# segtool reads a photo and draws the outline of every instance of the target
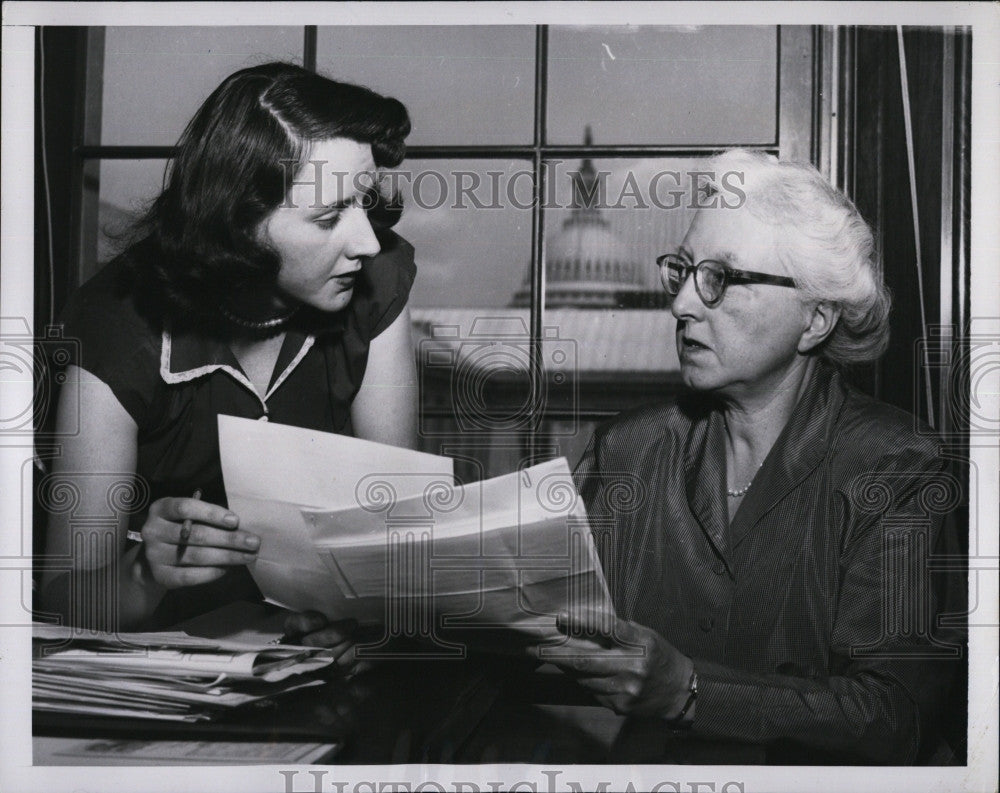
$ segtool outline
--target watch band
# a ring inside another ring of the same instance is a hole
[[[696,671],[692,669],[687,688],[689,693],[686,701],[679,713],[674,717],[666,720],[671,726],[678,727],[683,727],[690,726],[690,722],[684,722],[685,717],[697,699],[698,689],[698,680]]]

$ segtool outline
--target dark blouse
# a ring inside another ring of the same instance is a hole
[[[165,496],[189,496],[199,488],[205,501],[226,505],[218,448],[217,415],[225,414],[351,435],[350,407],[365,374],[370,342],[391,324],[403,311],[416,273],[412,245],[390,232],[382,234],[382,253],[365,262],[349,307],[333,315],[301,311],[287,330],[266,395],[257,395],[226,341],[193,331],[171,334],[170,328],[143,314],[122,262],[116,261],[101,270],[72,297],[64,315],[64,337],[80,340],[77,364],[105,382],[138,426],[137,477],[148,489],[148,503]],[[213,584],[170,592],[153,623],[164,624],[232,598],[258,594],[243,567]],[[140,512],[132,517],[130,528],[140,529],[145,516]]]
[[[928,572],[928,556],[936,547],[948,514],[959,511],[964,487],[944,470],[934,438],[917,433],[914,418],[849,388],[832,368],[822,363],[730,524],[727,513],[723,418],[707,401],[662,405],[626,414],[598,430],[576,474],[619,616],[654,629],[694,661],[700,685],[692,731],[704,736],[771,745],[785,761],[910,763],[935,748],[935,725],[948,684],[964,663],[960,640],[935,628],[942,609],[940,576]]]

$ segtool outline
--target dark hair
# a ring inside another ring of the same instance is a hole
[[[136,237],[143,238],[124,253],[143,284],[147,304],[169,318],[211,322],[218,319],[218,305],[235,290],[271,287],[281,264],[277,255],[259,240],[256,232],[261,221],[285,199],[289,166],[305,161],[311,142],[340,137],[371,145],[376,166],[398,166],[405,154],[404,140],[411,127],[404,105],[363,87],[335,81],[292,64],[275,62],[237,71],[225,79],[202,104],[182,134],[163,189],[135,228]]]

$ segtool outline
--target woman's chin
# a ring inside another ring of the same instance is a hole
[[[347,289],[349,290],[339,291],[334,294],[319,296],[316,299],[304,301],[313,308],[326,313],[335,313],[343,310],[349,305],[353,294],[353,289]]]
[[[720,383],[718,377],[714,376],[712,372],[706,370],[702,367],[687,365],[682,365],[680,374],[683,384],[688,388],[695,391],[711,391],[719,387]]]

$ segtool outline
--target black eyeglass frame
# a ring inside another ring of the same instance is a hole
[[[797,283],[790,277],[736,269],[721,261],[710,259],[706,259],[694,264],[690,264],[676,254],[669,253],[659,256],[655,260],[660,272],[661,282],[667,294],[676,297],[690,273],[695,273],[694,285],[699,297],[708,308],[716,307],[721,303],[730,284],[764,284],[797,288]],[[700,287],[698,273],[704,265],[715,265],[722,273],[722,284],[718,297],[714,300],[707,300]],[[663,276],[672,266],[680,271],[681,276],[677,290],[672,292],[669,285],[669,277]]]

